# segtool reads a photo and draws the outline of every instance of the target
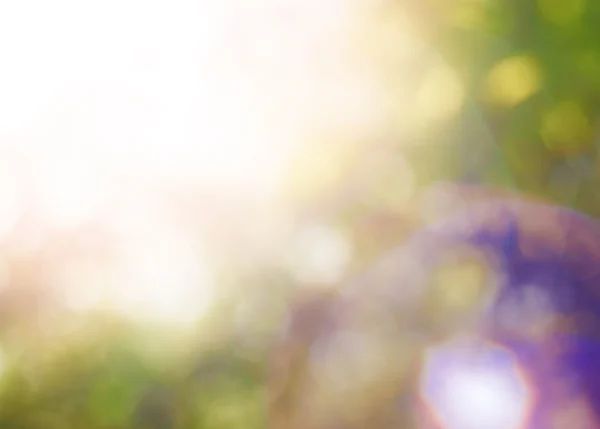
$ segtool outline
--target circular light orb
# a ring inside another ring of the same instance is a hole
[[[485,345],[474,350],[465,347],[461,344],[450,343],[431,349],[428,354],[421,383],[421,395],[429,411],[433,413],[443,429],[519,429],[526,420],[532,401],[532,393],[528,388],[527,383],[509,352],[495,345]]]

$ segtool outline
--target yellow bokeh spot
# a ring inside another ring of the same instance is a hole
[[[538,0],[538,7],[543,18],[547,21],[557,25],[567,25],[577,21],[581,18],[585,11],[586,5],[586,0],[572,0],[568,1],[558,0]]]
[[[457,249],[458,254],[440,265],[432,274],[430,291],[424,314],[437,328],[447,329],[466,316],[472,315],[479,308],[485,304],[486,296],[490,294],[492,268],[488,262],[483,256],[472,250]]]
[[[440,269],[436,274],[436,285],[440,288],[438,289],[440,302],[443,306],[456,309],[463,308],[467,308],[474,304],[480,297],[482,293],[485,280],[485,268],[481,263],[473,262],[463,262],[456,264],[451,264]]]
[[[542,138],[549,149],[555,151],[577,151],[583,148],[587,144],[589,136],[592,130],[590,122],[585,112],[581,106],[574,102],[567,102],[557,105],[552,109],[543,117],[540,132]]]
[[[485,91],[487,96],[492,103],[504,107],[512,107],[524,101],[540,90],[542,83],[542,77],[538,62],[533,57],[525,55],[508,57],[501,61],[494,66],[489,73],[485,85]]]
[[[438,120],[450,117],[459,111],[462,105],[464,98],[464,86],[455,72],[448,67],[442,64],[438,64],[427,72],[423,82],[422,86],[417,94],[416,105],[418,110],[422,117],[431,120]]]

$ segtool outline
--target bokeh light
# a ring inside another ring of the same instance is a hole
[[[489,73],[486,85],[486,89],[491,100],[501,106],[506,107],[512,107],[522,102],[540,90],[542,77],[536,59],[526,55],[522,55],[504,59],[496,65]]]
[[[457,342],[453,344],[445,344],[429,351],[423,374],[421,392],[430,412],[434,413],[444,429],[464,428],[514,429],[524,427],[533,402],[531,389],[510,352],[493,345],[470,345]]]

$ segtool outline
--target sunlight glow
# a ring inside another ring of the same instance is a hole
[[[373,77],[359,67],[349,42],[367,3],[360,0],[287,4],[274,0],[264,0],[260,6],[249,7],[241,0],[215,2],[183,0],[149,3],[138,0],[110,1],[92,4],[63,0],[49,4],[35,0],[0,5],[0,53],[5,60],[0,76],[0,136],[25,136],[39,149],[58,155],[71,147],[86,148],[97,163],[144,171],[176,180],[198,180],[228,191],[268,194],[277,189],[283,167],[295,145],[311,134],[310,128],[343,128],[364,120],[378,105],[372,89]]]
[[[108,299],[112,308],[126,316],[145,322],[157,322],[180,325],[191,325],[200,319],[210,307],[215,298],[215,284],[209,264],[202,249],[189,236],[175,229],[173,225],[158,215],[160,211],[152,210],[152,206],[139,205],[132,207],[121,216],[116,237],[116,258],[112,270]]]
[[[214,282],[210,277],[208,269],[198,255],[176,247],[172,244],[162,242],[153,250],[148,250],[141,255],[137,250],[120,273],[124,278],[123,282],[118,283],[118,288],[114,290],[111,297],[114,307],[125,315],[143,321],[173,323],[186,325],[196,322],[204,313],[212,302],[213,296]]]
[[[98,216],[108,203],[110,192],[106,184],[101,182],[101,176],[93,171],[80,159],[65,156],[39,167],[38,195],[41,211],[45,214],[46,218],[55,228],[76,228]]]
[[[285,186],[287,169],[299,147],[315,140],[317,146],[332,135],[343,140],[373,132],[381,123],[387,97],[368,58],[357,44],[374,3],[363,0],[340,0],[293,2],[262,0],[251,6],[242,0],[211,1],[176,0],[172,1],[108,0],[97,3],[59,0],[51,4],[40,0],[26,0],[0,4],[0,55],[4,62],[0,74],[0,151],[17,148],[29,158],[20,166],[29,176],[19,179],[28,184],[27,206],[33,214],[10,253],[26,257],[57,230],[63,233],[82,231],[95,222],[109,225],[123,204],[157,184],[175,184],[241,199],[275,200]],[[214,299],[214,280],[204,254],[214,249],[193,249],[190,231],[176,231],[160,219],[152,219],[156,206],[137,212],[120,228],[133,233],[119,238],[116,260],[99,266],[66,267],[51,280],[73,296],[64,299],[68,307],[81,312],[110,300],[116,309],[138,318],[190,321],[203,313]],[[333,282],[338,278],[350,253],[346,243],[326,231],[304,239],[298,244],[303,266],[298,271],[312,281]],[[21,215],[20,191],[8,180],[0,182],[0,235],[12,230]],[[135,177],[136,186],[121,186],[121,179]],[[74,283],[86,283],[90,289],[77,289]]]
[[[19,181],[19,175],[14,165],[10,165],[6,160],[2,160],[0,166],[0,239],[4,239],[11,233],[18,223],[22,215],[22,203],[20,194],[21,188]]]

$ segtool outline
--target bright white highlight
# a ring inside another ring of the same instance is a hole
[[[109,228],[122,209],[139,194],[153,194],[154,185],[207,193],[230,200],[274,201],[285,186],[288,162],[300,147],[315,140],[320,144],[325,137],[367,135],[380,125],[388,97],[358,42],[372,16],[369,12],[372,2],[361,0],[309,0],[298,2],[259,0],[250,4],[244,0],[175,0],[150,2],[139,0],[107,0],[100,2],[23,0],[0,3],[0,155],[16,146],[23,159],[15,168],[20,174],[0,179],[0,239],[25,220],[11,253],[24,257],[43,247],[55,232],[85,234],[87,226]],[[90,266],[53,267],[47,281],[57,288],[69,308],[81,312],[108,303],[119,311],[147,320],[189,323],[203,314],[214,300],[216,287],[209,262],[210,243],[201,252],[192,245],[200,240],[189,231],[173,231],[173,222],[155,218],[156,207],[149,204],[118,227],[133,234],[116,237],[119,253]],[[315,230],[300,238],[297,248],[298,275],[310,282],[335,282],[349,259],[349,245],[333,232]]]
[[[9,236],[18,223],[22,215],[21,194],[22,188],[19,182],[20,175],[18,173],[17,168],[5,159],[0,162],[0,240],[4,239]]]
[[[422,393],[432,411],[442,422],[444,429],[518,429],[526,418],[531,400],[524,380],[508,355],[502,356],[503,350],[483,350],[485,357],[444,348],[432,351],[426,366],[422,387]],[[498,359],[490,353],[500,356]]]
[[[73,156],[67,157],[65,156],[40,165],[37,171],[37,195],[40,206],[39,208],[45,217],[54,227],[67,229],[79,227],[100,215],[108,203],[110,196],[110,190],[107,184],[102,182],[102,176],[97,172],[90,169],[90,164],[80,162],[85,160]]]
[[[446,421],[451,423],[447,427],[469,429],[508,429],[517,428],[520,421],[522,400],[516,393],[514,383],[507,375],[490,371],[469,373],[465,371],[465,373],[457,373],[450,376],[444,394],[445,405],[443,414]]]
[[[206,1],[179,0],[150,2],[138,0],[109,0],[97,3],[60,0],[51,4],[37,0],[1,3],[0,10],[0,56],[4,59],[0,77],[0,137],[18,137],[39,149],[60,153],[68,147],[87,148],[95,162],[130,170],[141,169],[173,180],[198,181],[229,191],[265,195],[277,189],[285,163],[296,146],[316,129],[348,127],[372,116],[381,102],[374,87],[373,76],[353,58],[352,41],[368,3],[360,0],[342,2],[335,0],[294,3],[265,0],[249,6],[244,0]]]

